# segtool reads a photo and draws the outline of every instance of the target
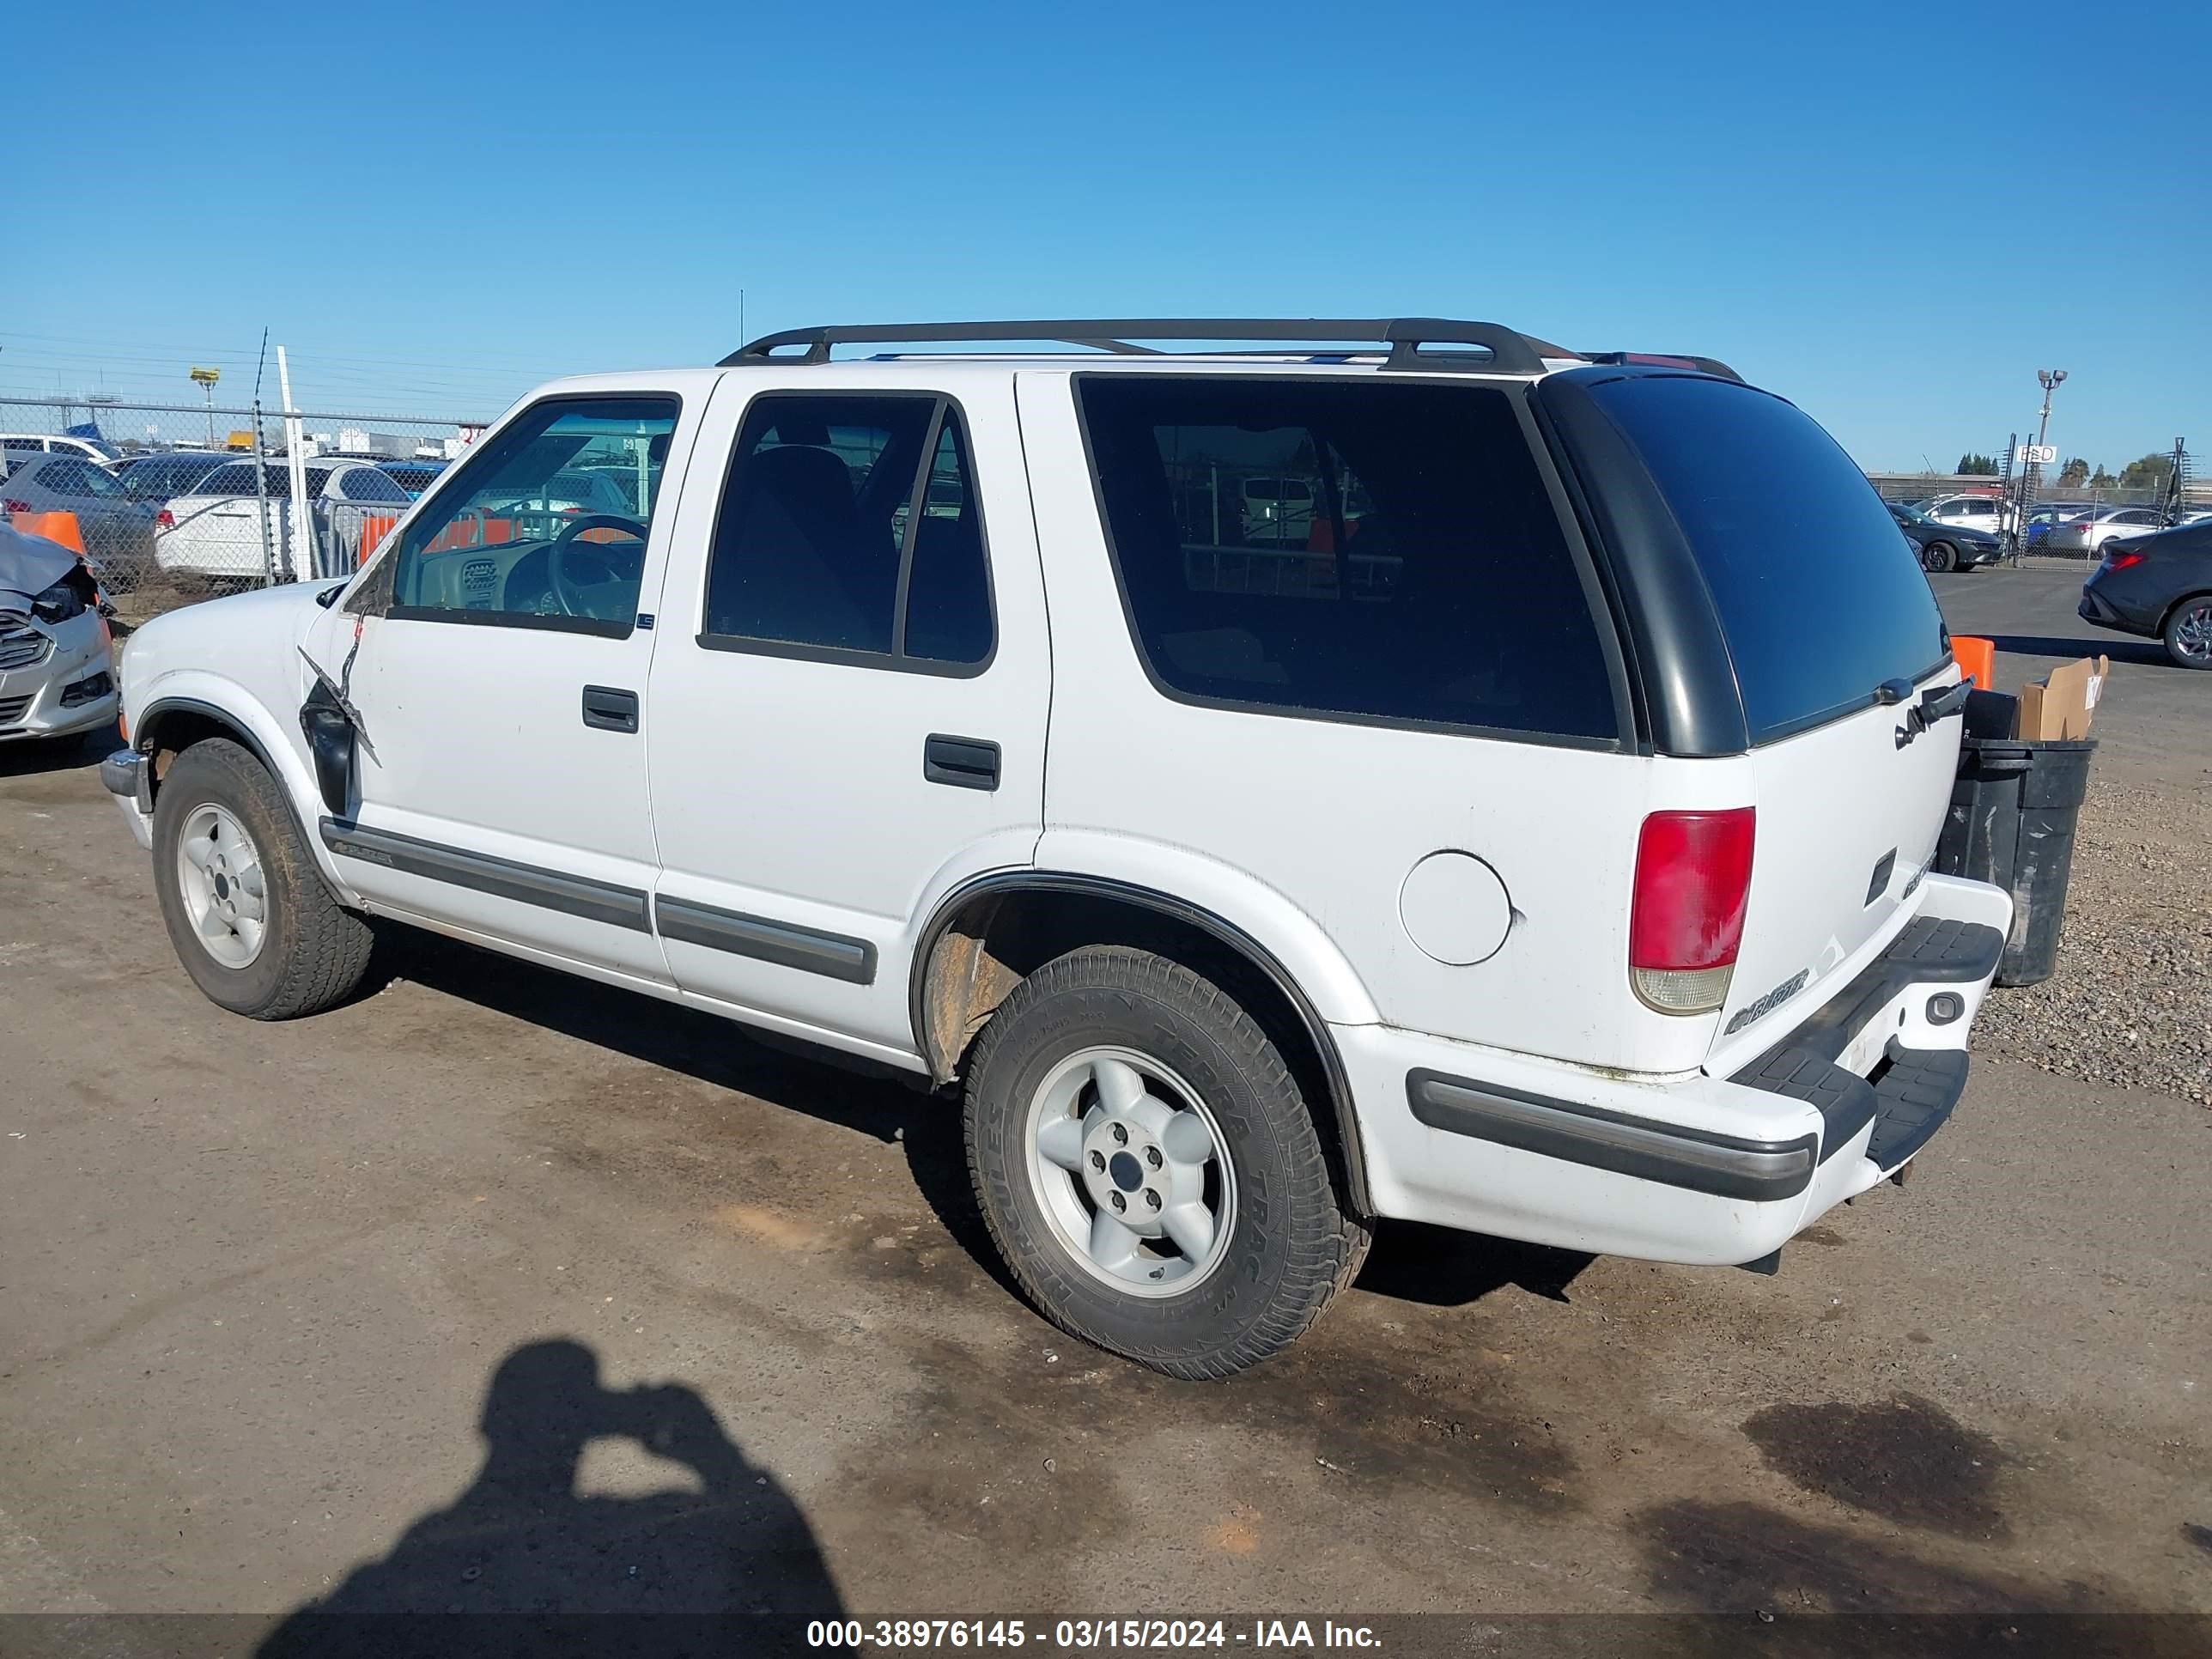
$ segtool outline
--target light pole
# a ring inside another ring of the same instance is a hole
[[[209,410],[207,419],[208,445],[210,451],[214,447],[214,424],[212,412],[212,398],[215,387],[220,378],[220,371],[216,368],[195,367],[190,370],[190,379],[204,387]]]
[[[2014,560],[2025,545],[2026,520],[2041,462],[2038,458],[2046,439],[2052,394],[2057,387],[2068,377],[2064,369],[2038,369],[2037,377],[2043,392],[2036,445],[2025,465],[2021,466],[2020,489],[2010,529]]]

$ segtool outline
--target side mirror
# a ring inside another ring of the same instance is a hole
[[[317,684],[300,712],[301,727],[307,743],[316,774],[319,792],[327,810],[335,816],[346,817],[351,806],[356,757],[356,732],[351,720],[325,685]]]

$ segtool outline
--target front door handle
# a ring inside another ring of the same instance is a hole
[[[926,738],[924,754],[924,775],[927,781],[955,787],[994,792],[999,786],[1000,772],[1000,749],[995,742],[942,734],[932,734]]]
[[[588,727],[629,733],[639,731],[639,699],[635,691],[623,689],[589,685],[583,688],[581,701],[582,722]]]

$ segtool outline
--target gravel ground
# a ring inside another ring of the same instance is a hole
[[[2090,793],[2082,811],[2057,974],[2040,986],[1993,992],[1978,1018],[1975,1048],[2081,1081],[2147,1089],[2212,1105],[2212,811],[2202,801],[2168,789],[2100,780],[2093,774]]]

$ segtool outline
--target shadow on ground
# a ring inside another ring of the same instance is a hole
[[[723,1018],[519,961],[503,961],[498,973],[486,973],[484,954],[468,945],[393,926],[380,932],[376,969],[362,995],[398,977],[674,1072],[902,1146],[918,1192],[958,1245],[1011,1297],[1023,1295],[997,1253],[973,1198],[957,1103],[924,1091],[917,1077],[742,1027]],[[1593,1257],[1413,1224],[1384,1223],[1358,1282],[1360,1289],[1385,1297],[1434,1306],[1462,1306],[1510,1285],[1560,1302],[1568,1285]]]
[[[2161,644],[2100,631],[2078,636],[1987,635],[1998,653],[2069,660],[2085,657],[2108,656],[2114,661],[2148,666],[2174,666]]]
[[[358,1566],[331,1593],[286,1616],[259,1647],[260,1659],[324,1659],[327,1656],[724,1651],[801,1648],[807,1621],[839,1617],[842,1603],[809,1523],[775,1479],[750,1463],[697,1392],[678,1383],[610,1390],[591,1348],[565,1337],[522,1345],[507,1356],[490,1376],[478,1426],[487,1447],[478,1475],[451,1504],[413,1522],[383,1557]],[[690,1486],[633,1497],[584,1496],[574,1486],[585,1448],[607,1437],[629,1440],[690,1478]]]
[[[0,779],[95,769],[104,754],[120,745],[112,732],[104,731],[78,738],[59,739],[21,739],[0,743]]]

